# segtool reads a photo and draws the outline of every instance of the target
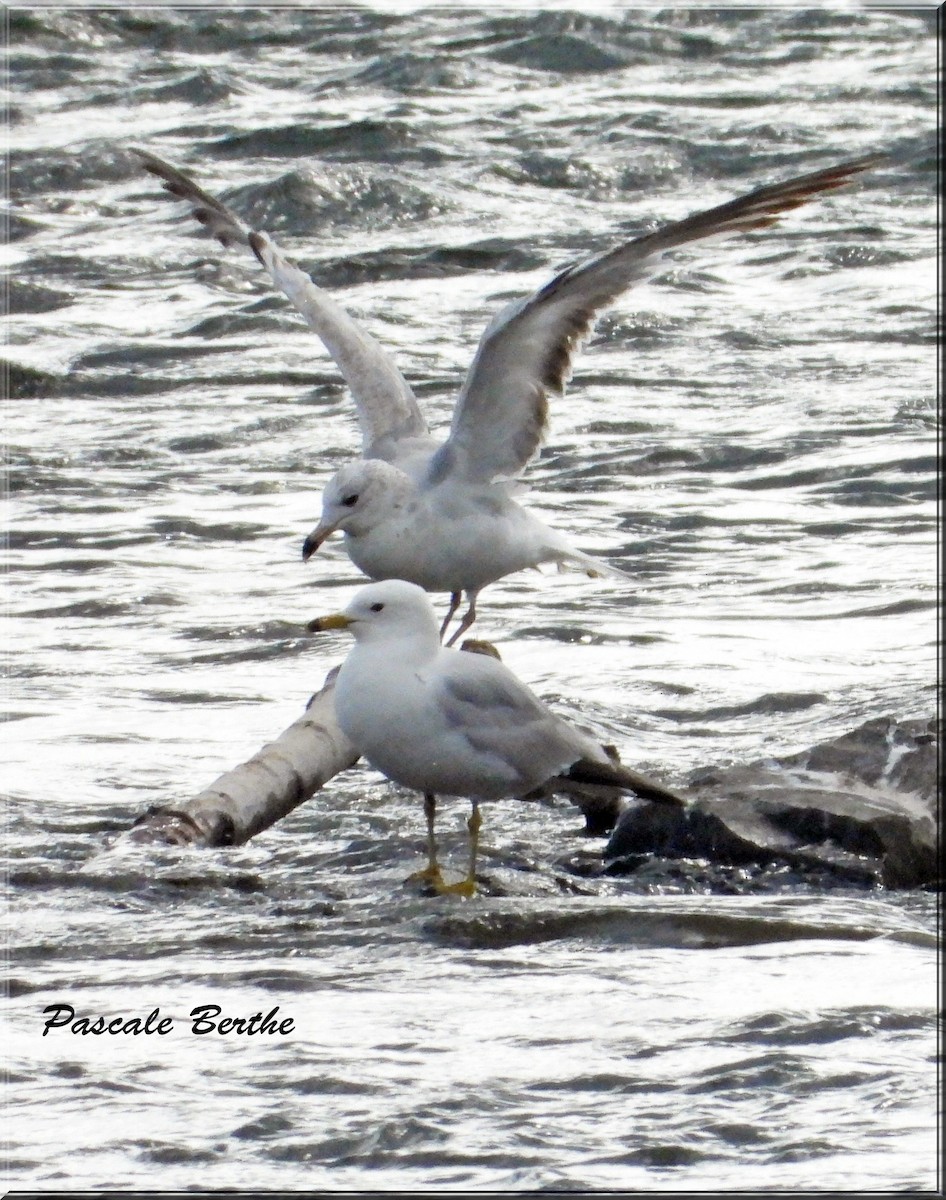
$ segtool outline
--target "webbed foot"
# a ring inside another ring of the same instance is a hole
[[[412,883],[421,883],[430,885],[439,893],[440,889],[445,886],[439,865],[435,863],[415,872],[414,872],[407,877],[405,882]]]
[[[438,895],[458,895],[470,899],[476,896],[477,892],[477,887],[475,877],[469,877],[451,884],[447,884],[442,882],[434,885],[435,890]]]

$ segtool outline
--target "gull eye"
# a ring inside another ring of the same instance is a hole
[[[375,612],[380,612],[384,609],[384,604],[380,602],[376,602],[370,606],[370,611]]]
[[[353,507],[357,502],[360,496],[356,493],[343,498],[341,501],[342,506]]]

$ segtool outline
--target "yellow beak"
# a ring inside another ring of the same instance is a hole
[[[322,632],[335,629],[348,629],[352,623],[350,618],[341,612],[323,617],[316,618],[309,622],[306,627],[309,632]]]

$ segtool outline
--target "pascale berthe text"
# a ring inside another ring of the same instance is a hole
[[[128,1036],[153,1035],[164,1036],[172,1033],[176,1025],[170,1016],[160,1016],[160,1008],[155,1008],[146,1016],[77,1016],[74,1007],[66,1003],[56,1003],[43,1009],[45,1020],[42,1037],[54,1030],[63,1030],[75,1035],[124,1035]],[[286,1036],[294,1031],[294,1019],[289,1017],[278,1018],[279,1006],[274,1007],[266,1014],[258,1012],[249,1017],[223,1017],[221,1007],[214,1004],[205,1004],[193,1008],[189,1014],[189,1033],[197,1035],[211,1034],[244,1036],[267,1035]]]

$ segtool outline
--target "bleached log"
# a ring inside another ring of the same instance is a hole
[[[336,723],[333,696],[335,670],[327,678],[323,688],[311,698],[303,715],[280,735],[243,764],[225,773],[198,795],[178,806],[152,806],[112,846],[127,842],[174,845],[217,846],[240,845],[279,820],[322,788],[330,779],[356,762],[359,755]]]

